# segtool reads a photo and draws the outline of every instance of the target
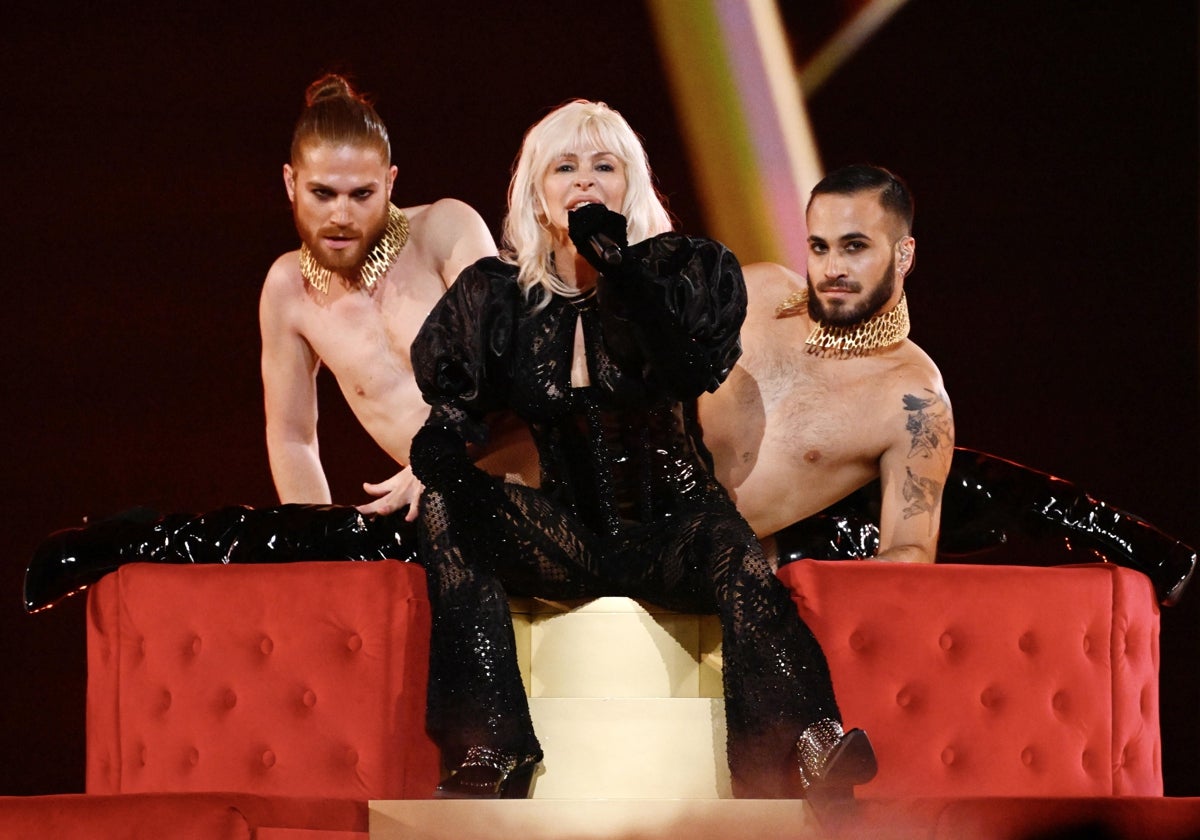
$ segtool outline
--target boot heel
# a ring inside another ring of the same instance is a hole
[[[537,765],[531,763],[515,769],[500,785],[500,798],[507,799],[527,799],[529,795]]]

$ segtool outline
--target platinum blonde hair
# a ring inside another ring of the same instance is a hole
[[[640,139],[621,115],[604,103],[575,99],[560,106],[526,131],[509,186],[508,211],[504,224],[501,255],[504,260],[519,267],[518,284],[528,298],[535,288],[566,296],[576,296],[579,290],[562,282],[552,271],[553,242],[542,187],[544,178],[552,163],[564,154],[594,149],[609,152],[620,160],[625,169],[626,191],[621,212],[626,218],[628,241],[635,243],[672,229],[670,217],[655,186],[646,153]],[[543,296],[542,305],[550,299],[548,294]]]

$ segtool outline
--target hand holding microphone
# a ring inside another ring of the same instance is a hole
[[[590,203],[568,213],[568,233],[578,252],[595,268],[602,273],[620,266],[623,260],[622,250],[627,244],[627,221],[624,216],[611,210],[599,203]]]

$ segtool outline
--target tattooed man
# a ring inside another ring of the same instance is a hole
[[[782,550],[788,526],[819,512],[878,477],[882,491],[877,559],[910,562],[934,562],[943,490],[953,454],[954,432],[951,408],[937,366],[908,336],[908,316],[903,284],[914,263],[916,242],[911,234],[913,203],[905,182],[884,169],[856,164],[829,174],[814,189],[807,208],[808,280],[781,266],[763,263],[744,267],[750,307],[742,331],[744,355],[721,389],[700,399],[700,418],[717,473],[773,559],[796,554]]]

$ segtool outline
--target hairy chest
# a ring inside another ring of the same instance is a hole
[[[833,360],[816,358],[800,351],[785,353],[769,353],[747,361],[761,394],[765,447],[782,461],[796,466],[825,467],[875,461],[886,446],[887,435],[884,380],[874,371],[855,360]]]

